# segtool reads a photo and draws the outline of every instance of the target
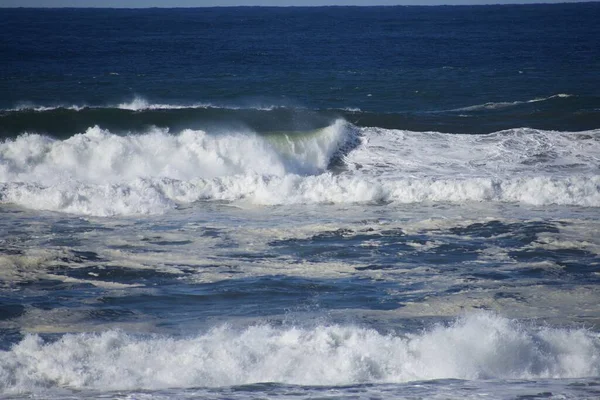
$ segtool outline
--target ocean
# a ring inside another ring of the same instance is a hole
[[[0,9],[0,399],[597,399],[600,393],[600,2],[545,5],[393,7],[262,7],[171,9]]]

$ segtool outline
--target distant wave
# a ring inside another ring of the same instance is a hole
[[[118,109],[134,111],[155,110],[167,110],[211,108],[238,110],[248,109],[263,110],[267,111],[279,108],[287,108],[289,106],[273,104],[220,104],[207,102],[182,104],[154,103],[140,96],[136,96],[130,101],[112,104],[98,105],[77,104],[67,105],[63,104],[55,105],[38,105],[28,102],[24,102],[12,108],[0,110],[6,112],[25,111],[29,110],[41,112],[59,109],[65,109],[79,111],[87,108],[98,109]],[[492,110],[510,107],[522,104],[542,102],[559,98],[571,98],[575,95],[561,93],[550,96],[531,99],[523,101],[501,102],[492,102],[453,109],[447,111],[465,111]],[[362,112],[361,108],[355,107],[344,107],[337,109],[329,109],[333,111],[337,110],[351,113]],[[304,108],[296,106],[293,108]]]
[[[358,126],[417,131],[438,131],[450,133],[476,134],[496,132],[500,130],[527,126],[543,130],[580,131],[598,128],[597,98],[558,94],[550,97],[513,102],[488,103],[447,111],[413,112],[378,112],[352,107],[329,108],[323,109],[292,105],[261,103],[220,104],[205,102],[178,104],[151,102],[141,97],[123,103],[103,105],[87,105],[83,104],[50,106],[46,105],[22,104],[10,110],[0,111],[0,138],[14,138],[26,132],[46,134],[58,138],[67,138],[95,125],[116,133],[142,133],[152,126],[167,128],[172,132],[180,132],[186,129],[203,130],[219,126],[227,128],[244,126],[255,131],[304,130],[325,127],[340,117]],[[558,103],[552,100],[562,99]]]
[[[154,110],[186,109],[209,108],[236,110],[242,110],[246,109],[253,110],[259,110],[268,111],[279,108],[285,108],[284,106],[272,105],[259,105],[261,104],[253,105],[221,105],[210,103],[196,103],[177,105],[179,104],[168,104],[152,103],[141,97],[136,97],[130,102],[119,103],[116,108],[135,111]],[[111,106],[106,107],[110,108]]]
[[[260,110],[272,110],[278,108],[286,108],[282,106],[270,104],[265,105],[261,104],[254,105],[250,104],[245,105],[205,103],[171,104],[165,103],[153,103],[142,97],[136,96],[133,100],[126,102],[111,104],[99,105],[77,104],[67,105],[63,104],[53,105],[38,105],[28,102],[24,102],[14,107],[0,110],[4,112],[35,111],[40,112],[44,112],[62,109],[77,111],[88,109],[117,109],[133,111],[156,110],[172,110],[209,108],[237,110],[249,109]]]
[[[118,331],[109,331],[99,334],[66,334],[56,341],[44,341],[39,335],[29,335],[9,350],[0,352],[0,391],[5,394],[42,391],[53,388],[120,390],[236,386],[264,382],[300,385],[333,385],[376,384],[441,379],[520,379],[579,378],[600,375],[600,340],[597,335],[582,329],[567,329],[530,326],[488,313],[478,313],[460,318],[448,325],[437,325],[428,330],[415,334],[380,333],[372,329],[340,325],[319,325],[312,328],[257,325],[237,330],[223,325],[192,337],[182,338],[137,336]]]
[[[529,100],[524,101],[502,102],[490,102],[482,104],[464,107],[459,108],[450,110],[454,112],[469,111],[494,110],[506,108],[516,106],[521,104],[534,103],[546,101],[558,98],[566,98],[573,97],[573,95],[567,94],[557,94],[547,97],[537,98]]]

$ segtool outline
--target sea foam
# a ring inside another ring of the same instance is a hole
[[[411,334],[382,334],[372,329],[339,325],[307,327],[279,327],[260,325],[239,329],[221,326],[199,335],[187,338],[134,336],[120,331],[109,331],[99,334],[68,334],[53,342],[46,342],[36,335],[30,335],[7,351],[3,351],[0,358],[0,390],[4,393],[25,392],[60,387],[109,390],[231,386],[265,382],[305,385],[325,385],[332,386],[366,383],[397,383],[418,380],[445,379],[511,379],[574,378],[600,375],[600,337],[585,330],[530,327],[496,315],[482,313],[463,317],[448,325],[437,325],[421,333]]]

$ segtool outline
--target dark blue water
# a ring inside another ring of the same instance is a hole
[[[583,130],[596,128],[599,120],[600,56],[598,47],[600,8],[597,3],[559,5],[428,7],[233,8],[118,10],[44,9],[4,9],[0,18],[0,55],[3,61],[0,70],[0,108],[10,109],[25,104],[43,106],[108,106],[132,101],[137,95],[152,103],[188,105],[202,103],[220,106],[306,108],[343,116],[361,125],[420,130],[481,133],[526,126],[540,129]],[[180,120],[197,123],[207,120],[253,119],[253,117],[182,112],[139,116],[132,121],[127,114],[112,112],[63,113],[59,115],[2,115],[0,129],[5,136],[27,130],[59,132],[60,126],[72,133],[95,122],[130,130],[146,124],[173,126]],[[522,102],[511,106],[455,111],[469,106]],[[263,116],[276,122],[287,118],[276,113]],[[552,97],[563,93],[572,97]],[[526,103],[540,98],[546,101]]]
[[[228,399],[233,398],[393,398],[594,399],[600,394],[600,107],[600,2],[575,4],[500,6],[140,9],[0,9],[0,398]]]

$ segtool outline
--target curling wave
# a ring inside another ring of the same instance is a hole
[[[125,182],[138,178],[152,178],[157,177],[184,180],[243,174],[282,175],[293,173],[302,175],[322,173],[327,167],[332,156],[349,140],[352,133],[342,120],[326,128],[307,132],[282,132],[263,135],[243,131],[213,134],[188,129],[174,136],[164,129],[155,129],[143,135],[118,136],[98,127],[89,128],[84,134],[76,135],[66,140],[57,140],[36,134],[24,135],[14,140],[8,140],[0,146],[0,182],[31,182],[49,184],[75,180],[84,183],[114,183]]]

